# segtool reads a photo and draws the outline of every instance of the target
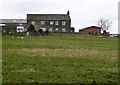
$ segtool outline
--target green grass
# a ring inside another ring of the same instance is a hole
[[[91,83],[95,82],[100,83],[118,83],[118,39],[116,38],[101,38],[97,36],[82,35],[76,34],[51,34],[48,36],[37,36],[31,37],[17,38],[17,36],[13,37],[13,35],[3,35],[2,44],[2,52],[3,58],[2,56],[3,61],[2,65],[3,69],[2,78],[3,76],[3,83]]]

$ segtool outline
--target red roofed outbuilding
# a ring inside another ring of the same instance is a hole
[[[96,26],[89,26],[91,27],[87,27],[79,30],[79,33],[82,34],[86,34],[99,35],[101,34],[101,28]]]

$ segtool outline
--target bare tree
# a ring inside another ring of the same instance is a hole
[[[107,19],[105,19],[101,18],[98,22],[97,24],[100,28],[101,27],[102,30],[104,35],[106,35],[107,32],[106,31],[111,27],[112,23],[113,22],[111,22]]]

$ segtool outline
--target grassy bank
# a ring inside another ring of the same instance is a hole
[[[101,83],[118,83],[118,73],[117,75],[118,67],[117,69],[118,61],[118,40],[115,38],[101,38],[97,36],[85,36],[77,34],[60,34],[51,34],[48,36],[40,36],[26,37],[22,38],[11,35],[3,35],[2,47],[3,55],[3,65],[2,63],[3,69],[3,73],[2,75],[3,79],[3,83],[96,83],[94,82]]]

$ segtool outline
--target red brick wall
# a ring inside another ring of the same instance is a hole
[[[80,33],[93,34],[97,34],[97,35],[101,34],[101,29],[100,28],[92,27],[90,28],[88,28],[80,31]]]

